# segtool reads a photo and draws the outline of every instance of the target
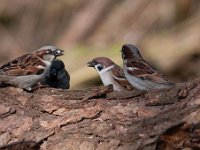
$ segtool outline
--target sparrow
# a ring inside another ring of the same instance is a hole
[[[122,51],[121,49],[123,62],[124,70],[123,68],[125,76],[131,85],[138,89],[148,91],[148,90],[159,89],[163,89],[171,87],[175,85],[169,80],[161,73],[158,71],[146,61],[143,59],[139,51],[136,46],[130,44],[126,44],[122,46]]]
[[[70,85],[70,77],[69,73],[65,70],[65,66],[63,62],[63,61],[57,59],[53,61],[50,69],[45,79],[44,85],[47,85],[51,87],[56,88],[69,89]]]
[[[53,46],[44,46],[33,52],[29,54],[26,54],[11,61],[7,63],[0,67],[0,82],[4,83],[21,88],[27,90],[27,91],[31,91],[33,86],[40,82],[44,80],[46,76],[53,61],[56,57],[64,55],[64,51]]]
[[[91,61],[87,63],[88,67],[94,67],[97,71],[105,87],[106,86],[111,84],[113,85],[113,89],[116,91],[133,90],[133,88],[131,84],[129,84],[129,83],[126,79],[123,71],[122,68],[115,64],[113,61],[106,57],[99,57],[95,58]]]

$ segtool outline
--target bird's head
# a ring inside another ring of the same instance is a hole
[[[64,55],[64,51],[60,49],[53,46],[45,46],[43,47],[42,47],[34,52],[34,54],[38,56],[45,61],[51,62],[56,58],[60,56]]]
[[[135,45],[130,44],[126,44],[124,45],[123,45],[121,50],[122,54],[122,59],[124,60],[137,58],[138,59],[142,58],[140,53],[138,49]]]
[[[110,68],[114,65],[116,64],[113,62],[113,61],[106,57],[99,57],[95,58],[91,61],[87,63],[88,67],[93,67],[100,73],[108,69],[109,71],[109,67]]]

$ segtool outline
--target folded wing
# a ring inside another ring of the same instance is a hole
[[[12,61],[8,63],[3,65],[0,69],[0,73],[4,75],[13,76],[18,76],[29,75],[38,74],[38,75],[43,73],[44,71],[45,65],[38,57],[34,56],[34,58],[31,54],[27,54],[22,56],[18,58],[17,58]]]
[[[119,67],[119,66],[115,65],[114,66],[111,70],[113,75],[113,79],[123,87],[128,90],[133,90],[134,88],[133,87],[128,81],[125,77],[123,70]]]
[[[134,75],[134,76],[142,79],[147,80],[158,83],[162,84],[165,83],[170,83],[170,81],[162,74],[155,69],[149,64],[145,61],[143,60],[144,61],[138,60],[133,60],[131,61],[130,61],[126,64],[127,70],[128,73]]]

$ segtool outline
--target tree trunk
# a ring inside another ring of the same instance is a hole
[[[38,90],[32,93],[28,93],[20,89],[11,87],[0,88],[0,142],[2,150],[27,150],[31,149],[52,150],[109,150],[146,150],[151,149],[166,150],[181,149],[185,148],[196,149],[200,148],[200,79],[189,83],[177,84],[174,88],[166,90],[146,92],[139,91],[123,92],[113,92],[111,86],[105,87],[96,87],[84,90],[62,90],[46,88]]]

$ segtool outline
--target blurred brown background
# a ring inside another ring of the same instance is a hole
[[[146,59],[163,72],[174,82],[183,82],[192,80],[200,76],[200,0],[81,0],[77,1],[73,0],[61,0],[57,1],[53,0],[1,0],[0,9],[0,65],[25,53],[30,52],[44,45],[54,45],[65,50],[65,56],[61,58],[66,63],[66,68],[71,75],[71,89],[89,87],[94,85],[100,83],[97,73],[93,68],[87,68],[86,63],[96,56],[107,56],[114,60],[117,64],[121,65],[122,63],[120,52],[121,45],[128,42],[136,45],[140,48],[141,52]]]

